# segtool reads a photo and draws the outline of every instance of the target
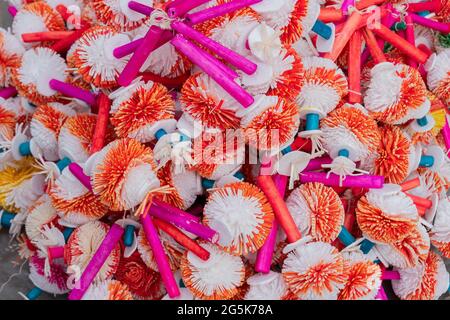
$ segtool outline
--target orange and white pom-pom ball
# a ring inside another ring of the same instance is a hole
[[[200,245],[210,253],[210,258],[205,261],[200,259],[190,252],[186,250],[181,262],[181,271],[182,279],[185,285],[195,297],[205,300],[211,300],[230,299],[238,294],[238,288],[244,283],[245,275],[245,266],[241,257],[232,255],[225,252],[214,245],[209,243],[201,243]]]
[[[107,89],[113,88],[117,86],[117,79],[127,63],[127,59],[117,59],[113,54],[114,49],[119,46],[126,44],[130,41],[129,36],[123,33],[119,33],[111,27],[105,26],[95,26],[88,30],[83,35],[78,41],[72,56],[72,60],[83,80],[97,87]]]
[[[234,174],[240,169],[245,160],[245,143],[239,143],[239,137],[227,134],[225,132],[211,133],[203,131],[203,133],[193,140],[193,147],[192,158],[194,162],[192,169],[196,171],[201,177],[212,180],[218,180],[219,178]]]
[[[286,44],[291,44],[295,42],[303,36],[307,36],[319,16],[320,10],[320,5],[319,1],[313,0],[304,1],[300,0],[280,0],[276,1],[264,0],[251,6],[254,10],[260,14],[267,23],[270,26],[281,33],[281,40]]]
[[[227,184],[220,188],[214,189],[209,196],[204,209],[204,215],[203,222],[219,232],[220,238],[219,245],[226,251],[232,254],[239,255],[243,255],[256,252],[264,243],[267,236],[269,235],[274,216],[272,209],[264,193],[257,186],[244,182],[236,182]]]
[[[448,290],[449,284],[449,275],[446,269],[444,262],[441,257],[430,250],[427,260],[422,263],[412,268],[405,268],[397,269],[400,275],[400,280],[392,280],[392,286],[395,294],[402,300],[436,300]]]
[[[115,29],[123,31],[130,31],[139,27],[147,21],[149,18],[133,10],[128,7],[129,0],[92,0],[90,5],[95,13],[96,17],[101,23],[112,27]],[[137,0],[136,2],[152,7],[155,1],[151,0]]]
[[[374,242],[379,243],[391,243],[401,240],[407,236],[416,228],[419,218],[417,209],[410,197],[403,193],[400,186],[392,184],[384,184],[383,188],[379,189],[371,189],[358,201],[356,209],[356,218],[359,226],[365,237]]]
[[[65,24],[60,14],[44,1],[36,1],[24,5],[17,13],[14,17],[12,24],[12,32],[23,44],[27,48],[31,48],[33,44],[22,42],[22,34],[37,32],[56,31],[61,31],[65,30]]]
[[[430,90],[445,103],[448,108],[450,104],[450,49],[447,48],[438,54],[434,54],[430,57],[425,66],[427,70],[427,83]]]
[[[185,210],[192,206],[197,198],[197,196],[203,193],[200,176],[194,170],[185,170],[181,172],[177,172],[171,162],[167,162],[163,167],[158,170],[157,174],[162,186],[169,186],[174,189],[160,195],[156,195],[156,197],[169,204],[180,209]]]
[[[355,162],[361,161],[373,156],[377,149],[380,143],[380,134],[377,123],[368,115],[366,110],[360,104],[354,105],[345,104],[341,107],[334,110],[325,118],[321,120],[320,127],[323,134],[323,145],[334,162],[330,166],[332,172],[341,175],[351,174],[356,170],[356,166]]]
[[[301,90],[303,77],[303,65],[300,57],[295,50],[289,47],[281,47],[273,49],[277,54],[264,54],[270,56],[265,58],[268,61],[261,61],[256,57],[247,57],[257,65],[257,69],[255,73],[251,75],[240,72],[240,81],[244,89],[252,95],[257,95],[264,94],[278,96],[290,100],[295,100]],[[264,27],[262,24],[257,30]]]
[[[175,104],[167,88],[160,84],[151,81],[146,83],[140,81],[133,84],[126,90],[121,90],[115,93],[111,109],[111,122],[113,125],[116,133],[119,138],[133,138],[143,143],[149,142],[155,139],[155,134],[159,129],[163,129],[167,132],[174,131],[176,123],[174,118],[175,108]]]
[[[430,249],[430,238],[425,228],[420,223],[416,227],[399,240],[397,240],[387,244],[377,244],[375,247],[380,259],[386,264],[402,268],[413,267],[425,260]]]
[[[0,28],[0,87],[8,87],[11,83],[11,73],[12,69],[17,68],[20,64],[21,58],[25,51],[25,49],[18,39],[5,29]]]
[[[95,130],[97,119],[97,115],[86,113],[79,113],[75,115],[68,117],[60,129],[58,139],[58,154],[61,159],[67,157],[74,162],[83,163],[90,157],[90,149]],[[114,138],[114,133],[112,127],[108,126],[106,134],[106,142],[110,142]]]
[[[368,257],[357,251],[353,251],[351,252],[342,252],[345,260],[347,277],[344,288],[340,292],[338,298],[340,300],[373,300],[376,296],[381,286],[381,280],[382,272],[379,265],[368,259]]]
[[[291,144],[294,139],[299,127],[300,121],[298,109],[296,104],[280,97],[262,95],[256,97],[254,103],[248,108],[238,112],[238,115],[242,115],[241,126],[245,133],[245,137],[248,145],[252,148],[262,151],[268,151],[272,152],[283,149],[287,146]]]
[[[58,139],[61,128],[68,117],[75,115],[75,111],[69,106],[58,103],[50,103],[38,106],[33,114],[30,127],[32,138],[40,149],[45,160],[50,161],[55,161],[59,159],[58,148]]]
[[[337,107],[342,98],[348,94],[348,83],[344,73],[334,62],[328,59],[317,57],[304,57],[302,61],[304,66],[304,78],[302,88],[297,98],[297,102],[301,110],[309,111],[305,115],[309,112],[316,112],[323,117]]]
[[[128,286],[119,281],[115,280],[107,280],[91,285],[83,296],[82,300],[134,300],[132,295],[128,288]]]
[[[23,55],[19,65],[16,69],[12,70],[12,82],[20,95],[26,98],[31,102],[37,105],[57,101],[59,97],[58,93],[50,87],[50,80],[55,79],[63,82],[67,80],[67,66],[65,60],[58,54],[49,48],[40,47],[27,50]]]
[[[337,238],[341,230],[341,227],[344,221],[344,208],[338,194],[331,188],[319,183],[306,183],[293,190],[287,199],[286,204],[298,228],[303,236],[309,235],[316,241],[321,241],[331,243]]]
[[[430,236],[432,244],[439,250],[444,257],[450,258],[450,202],[448,197],[444,197],[438,202],[436,215],[434,219],[433,227],[430,232]]]
[[[86,223],[90,221],[94,221],[100,219],[107,213],[108,209],[105,205],[101,203],[100,199],[79,182],[79,181],[66,167],[51,186],[48,192],[52,200],[52,203],[58,214],[61,218],[60,224],[75,227]]]
[[[365,107],[369,110],[371,116],[378,121],[389,124],[403,124],[412,119],[417,119],[421,118],[427,114],[430,108],[430,102],[427,97],[427,93],[426,86],[419,72],[415,69],[409,66],[402,64],[395,64],[388,62],[384,62],[376,65],[371,71],[371,79],[368,88],[365,93],[364,98]]]
[[[127,210],[137,207],[146,197],[151,190],[160,187],[160,182],[156,173],[156,165],[153,158],[153,153],[151,149],[145,146],[136,140],[128,138],[116,140],[107,145],[100,151],[92,155],[86,163],[84,170],[91,178],[94,193],[98,195],[102,203],[108,206],[112,211]]]
[[[29,208],[25,223],[25,231],[27,236],[29,240],[34,241],[40,239],[42,236],[42,231],[45,226],[49,226],[56,223],[58,216],[56,210],[53,206],[50,197],[46,194],[44,194]]]
[[[81,274],[89,263],[105,237],[110,227],[105,223],[98,221],[93,221],[76,228],[70,236],[65,247],[64,254],[64,258],[68,266],[78,266],[80,269]],[[120,244],[117,244],[116,246],[109,255],[94,279],[95,282],[99,281],[103,281],[113,276],[118,267],[121,254]]]
[[[230,129],[235,129],[239,128],[240,120],[236,113],[241,108],[231,96],[211,78],[206,73],[197,73],[188,78],[182,88],[180,100],[183,113],[178,124],[179,129],[184,132],[188,132],[194,135],[194,129],[196,125],[209,129],[223,130]]]
[[[336,300],[340,291],[344,287],[346,279],[344,258],[338,250],[330,244],[322,242],[311,242],[304,244],[297,244],[295,248],[289,253],[283,264],[282,273],[290,291],[301,300]]]
[[[288,289],[283,277],[281,273],[271,271],[267,274],[259,273],[252,276],[247,279],[247,283],[249,287],[248,291],[245,296],[245,300],[281,300],[288,294]]]

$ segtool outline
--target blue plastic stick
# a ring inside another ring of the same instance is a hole
[[[432,167],[434,163],[434,158],[433,156],[423,155],[422,156],[420,160],[419,166],[422,167]]]
[[[125,229],[124,236],[124,240],[123,238],[124,244],[125,246],[129,247],[133,244],[134,238],[135,225],[127,225]]]
[[[22,156],[26,156],[31,155],[31,152],[30,143],[28,140],[27,142],[23,142],[23,143],[19,145],[19,152]]]
[[[323,38],[327,40],[331,39],[332,31],[331,27],[319,20],[316,20],[315,24],[313,25],[312,30],[314,32]]]
[[[305,129],[306,131],[317,130],[319,129],[319,115],[315,113],[310,113],[306,115],[306,127]]]
[[[39,288],[37,287],[35,287],[29,291],[26,296],[30,300],[35,300],[40,296],[43,291]]]

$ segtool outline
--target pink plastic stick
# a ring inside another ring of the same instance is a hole
[[[139,47],[134,53],[122,72],[118,79],[118,83],[122,86],[128,86],[136,77],[139,73],[140,69],[147,59],[151,52],[155,50],[163,33],[162,29],[156,26],[151,26],[149,30],[144,37],[143,41]]]
[[[249,107],[254,102],[254,98],[248,93],[238,84],[221,71],[221,69],[209,61],[201,58],[198,53],[200,49],[188,41],[181,35],[177,35],[170,41],[175,48],[187,56],[190,60],[196,64],[234,98],[245,108]]]
[[[83,272],[78,282],[77,283],[77,287],[72,290],[69,295],[68,300],[80,300],[84,295],[86,291],[89,287],[109,256],[121,239],[124,232],[123,228],[117,224],[114,223],[108,232],[92,258]]]
[[[65,250],[64,246],[59,246],[57,247],[49,247],[47,250],[47,254],[50,262],[51,264],[54,259],[62,258],[64,255],[64,250]]]
[[[311,160],[303,171],[307,171],[305,172],[312,171],[322,169],[322,165],[327,164],[331,164],[333,160],[328,156],[322,156],[324,157],[316,158],[315,158]]]
[[[200,223],[201,219],[199,216],[196,216],[182,210],[176,207],[170,205],[164,202],[154,198],[152,204],[161,208],[167,212],[171,214],[181,216],[188,220],[191,220],[196,223]]]
[[[415,41],[414,26],[413,21],[410,15],[408,15],[405,17],[406,29],[406,37],[405,37],[408,42],[415,46]],[[417,68],[418,64],[415,60],[410,57],[408,57],[408,64],[412,67]]]
[[[341,10],[344,15],[348,15],[348,10],[350,6],[355,6],[355,0],[344,0],[341,7]]]
[[[197,51],[197,55],[204,59],[208,60],[208,61],[216,66],[222,72],[228,77],[233,80],[234,79],[238,78],[239,76],[235,71],[225,65],[210,54],[207,52],[200,49]]]
[[[398,271],[395,271],[383,270],[381,279],[384,280],[398,280],[400,279],[400,275]]]
[[[92,191],[92,186],[90,181],[90,177],[84,174],[83,169],[76,163],[72,162],[68,166],[71,173],[89,190]]]
[[[10,86],[8,87],[7,87],[0,89],[0,97],[6,100],[14,96],[18,93],[15,87]]]
[[[187,231],[196,235],[201,238],[210,242],[215,243],[218,241],[219,237],[218,233],[214,230],[209,227],[202,224],[194,220],[196,217],[190,218],[186,217],[187,213],[184,215],[174,214],[165,210],[165,209],[154,204],[150,206],[149,214],[164,221],[169,222]]]
[[[254,73],[257,68],[256,64],[230,49],[225,47],[219,43],[207,37],[185,24],[178,21],[172,22],[172,28],[176,31],[181,34],[186,38],[197,42],[203,46],[209,49],[232,65],[250,75]]]
[[[151,14],[154,10],[155,9],[151,7],[141,3],[135,1],[131,1],[127,4],[130,9],[142,14],[146,16],[150,16]]]
[[[51,79],[49,84],[52,89],[57,91],[66,96],[73,98],[78,99],[87,103],[88,105],[93,106],[96,104],[96,95],[87,90],[82,89],[71,84],[67,83],[55,79]]]
[[[271,230],[264,244],[258,251],[255,266],[255,271],[263,273],[269,273],[275,248],[277,235],[278,231],[278,222],[274,218]],[[289,177],[276,174],[274,177],[274,182],[277,187],[278,191],[283,198],[284,196],[288,178]]]
[[[446,119],[445,124],[443,128],[442,133],[444,139],[445,145],[447,149],[447,155],[450,149],[450,129],[448,120],[448,116],[446,114]]]
[[[368,188],[382,188],[384,183],[384,176],[366,175],[360,175],[358,176],[346,176],[342,183],[342,187]],[[300,180],[302,183],[313,182],[320,182],[328,186],[340,186],[340,179],[339,175],[319,172],[302,172],[300,175]]]
[[[388,300],[388,299],[383,287],[381,285],[380,287],[375,298],[381,300]]]
[[[170,267],[168,259],[165,253],[162,245],[157,231],[151,219],[149,214],[144,214],[140,219],[148,242],[151,248],[164,284],[168,293],[171,298],[174,298],[180,295],[179,289],[173,274]]]
[[[9,7],[8,5],[8,9],[7,9],[11,16],[14,17],[16,16],[14,15],[16,15],[18,11],[16,7],[10,5]]]
[[[257,3],[261,2],[263,0],[236,0],[220,5],[205,9],[195,13],[185,15],[186,21],[189,25],[201,23],[215,18],[238,10]]]
[[[167,12],[169,17],[174,18],[183,16],[187,13],[193,9],[202,5],[210,1],[211,0],[184,0],[186,1],[179,2],[175,4],[174,4],[167,8]]]
[[[117,59],[123,58],[124,57],[135,52],[142,44],[144,38],[141,38],[134,40],[127,44],[118,47],[114,49],[113,54]],[[168,42],[173,38],[173,33],[170,31],[165,30],[162,35],[155,47],[154,50],[156,50],[167,43]]]
[[[418,24],[432,29],[446,34],[450,33],[450,24],[448,23],[443,23],[436,21],[421,16],[412,13],[408,15],[412,18],[413,22]]]

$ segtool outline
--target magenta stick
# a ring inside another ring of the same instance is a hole
[[[355,6],[355,0],[344,0],[341,7],[341,10],[344,15],[348,15],[348,10],[350,6]]]
[[[144,38],[141,38],[134,40],[127,44],[118,47],[114,49],[113,54],[115,58],[119,59],[124,57],[135,52],[142,44]],[[165,30],[167,31],[164,31],[155,48],[153,49],[155,50],[159,48],[165,44],[173,38],[173,36],[172,32]]]
[[[151,7],[140,3],[135,1],[131,1],[127,4],[130,9],[142,14],[146,16],[150,16],[151,14],[154,10],[155,9]]]
[[[210,1],[211,0],[184,0],[186,1],[181,1],[174,4],[167,8],[167,13],[170,18],[174,18],[183,16],[187,13],[193,9],[202,5]]]
[[[211,63],[213,64],[225,75],[232,80],[238,78],[239,76],[235,71],[225,65],[210,54],[208,52],[204,51],[199,48],[196,48],[197,51],[196,54],[203,59],[207,60]]]
[[[96,104],[96,95],[87,90],[82,89],[71,84],[67,83],[55,79],[51,79],[49,84],[52,89],[57,91],[66,96],[73,98],[78,99],[87,103],[88,105],[93,106]]]
[[[83,296],[93,281],[97,274],[104,264],[110,254],[118,244],[124,232],[124,228],[115,223],[114,223],[108,232],[92,258],[84,270],[78,282],[76,288],[72,289],[68,297],[69,300],[80,300]]]
[[[151,26],[149,30],[144,37],[142,42],[140,46],[135,51],[133,55],[118,78],[118,83],[122,86],[128,86],[136,77],[139,73],[140,69],[147,59],[153,50],[155,50],[163,32],[163,30],[156,26]]]
[[[76,163],[72,162],[68,166],[71,173],[89,190],[92,191],[92,186],[90,181],[90,177],[84,174],[83,169]]]
[[[115,58],[119,59],[133,53],[142,43],[143,42],[143,38],[139,38],[139,39],[134,40],[124,45],[118,47],[114,49],[113,54]]]
[[[8,6],[8,9],[7,9],[11,16],[14,17],[16,16],[14,15],[16,15],[18,11],[16,7],[12,6]]]
[[[186,21],[189,25],[201,23],[215,18],[238,10],[257,3],[261,2],[263,0],[235,0],[230,2],[202,10],[195,13],[185,15]]]
[[[55,259],[62,258],[64,255],[64,250],[65,250],[64,246],[60,246],[56,247],[49,247],[47,250],[47,254],[50,262],[51,262]]]
[[[414,25],[412,19],[409,14],[405,17],[406,28],[405,35],[406,40],[411,44],[416,47],[415,42]],[[408,64],[412,67],[416,68],[418,67],[418,63],[413,59],[410,57],[408,57]]]
[[[450,149],[450,129],[448,121],[448,118],[446,114],[446,119],[445,124],[443,128],[442,133],[444,140],[445,145],[447,149],[447,153]]]
[[[249,75],[254,74],[257,68],[256,64],[230,49],[225,47],[219,43],[205,36],[201,33],[195,30],[189,26],[179,21],[172,22],[172,28],[176,31],[184,36],[185,38],[196,41],[196,42],[209,49],[232,65]]]
[[[273,254],[275,249],[276,241],[278,230],[278,223],[276,219],[274,219],[270,232],[264,244],[258,251],[255,264],[255,271],[262,273],[269,273],[272,262]],[[286,186],[287,185],[288,177],[277,174],[274,177],[274,182],[280,195],[284,197]]]
[[[162,245],[157,231],[151,219],[149,214],[144,213],[140,220],[142,224],[146,238],[151,248],[164,284],[169,295],[172,298],[179,296],[180,292],[177,284],[173,274],[170,267],[169,262]]]
[[[219,240],[219,236],[217,232],[209,227],[202,224],[192,219],[189,219],[184,216],[179,215],[171,213],[156,205],[152,204],[150,207],[149,214],[155,217],[165,221],[173,224],[191,233],[196,235],[201,238],[210,242],[215,243]]]
[[[342,187],[368,188],[382,188],[384,183],[384,176],[366,175],[360,175],[358,176],[346,176],[342,183]],[[322,172],[302,172],[300,175],[300,180],[302,183],[315,182],[319,182],[324,184],[328,186],[340,186],[340,176],[335,174],[331,174]]]
[[[198,54],[199,48],[188,41],[181,35],[177,35],[170,41],[175,48],[185,55],[193,62],[196,64],[225,90],[245,108],[249,107],[254,102],[254,98],[248,93],[238,84],[221,71],[215,64],[208,60],[202,59]]]
[[[381,284],[380,287],[375,298],[381,300],[388,300],[387,296]]]
[[[413,22],[418,24],[446,34],[450,33],[450,24],[446,23],[443,23],[436,21],[420,16],[412,13],[408,15],[412,18]]]
[[[178,215],[188,220],[191,220],[196,223],[200,223],[201,219],[199,216],[196,216],[182,210],[176,207],[174,207],[164,202],[154,198],[152,204],[161,208],[167,212],[174,215]]]
[[[333,160],[328,156],[323,156],[323,157],[311,159],[310,161],[304,170],[305,171],[312,171],[322,169],[322,165],[327,164],[331,164]]]
[[[384,280],[398,280],[400,279],[400,275],[398,271],[395,271],[383,270],[381,279]]]
[[[0,97],[4,99],[6,99],[5,100],[17,95],[18,92],[17,91],[15,87],[10,86],[8,87],[7,87],[0,89]]]

